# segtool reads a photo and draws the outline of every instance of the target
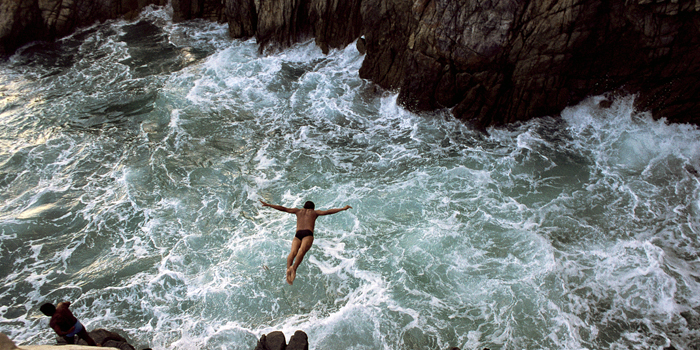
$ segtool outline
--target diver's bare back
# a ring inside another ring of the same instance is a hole
[[[314,209],[298,209],[298,211],[294,213],[297,217],[297,222],[296,229],[297,231],[302,230],[309,230],[313,232],[315,227],[315,222],[319,215]]]

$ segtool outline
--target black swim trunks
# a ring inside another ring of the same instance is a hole
[[[305,237],[309,236],[313,236],[313,231],[309,230],[298,230],[295,235],[295,237],[301,240]]]

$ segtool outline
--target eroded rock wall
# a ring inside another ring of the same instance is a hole
[[[700,72],[700,23],[699,0],[607,0],[475,1],[387,0],[363,4],[365,28],[367,55],[360,75],[388,88],[400,88],[399,100],[407,107],[417,110],[451,107],[456,116],[469,121],[479,128],[554,114],[590,95],[614,91],[639,94],[638,107],[653,111],[655,117],[665,117],[671,121],[699,123],[700,91],[696,83]],[[405,12],[412,16],[405,20]],[[392,8],[401,10],[383,12]]]
[[[200,18],[217,22],[226,22],[227,18],[225,12],[225,6],[224,1],[218,0],[170,0],[171,5],[173,8],[173,20],[176,22]]]
[[[480,0],[458,1],[436,0],[354,0],[343,2],[336,0],[228,0],[229,9],[238,15],[228,17],[232,37],[256,37],[262,48],[283,47],[313,36],[322,49],[342,47],[358,38],[367,54],[359,74],[387,89],[399,90],[399,102],[413,111],[452,108],[454,114],[480,128],[554,114],[588,96],[613,91],[638,94],[639,107],[674,122],[700,123],[700,88],[694,83],[700,76],[700,0]]]

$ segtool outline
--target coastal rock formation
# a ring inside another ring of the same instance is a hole
[[[196,18],[228,22],[232,38],[256,38],[262,52],[268,52],[313,38],[325,53],[332,48],[341,48],[357,40],[358,48],[366,55],[359,75],[387,89],[399,91],[399,103],[414,111],[450,108],[455,115],[480,129],[555,114],[589,96],[610,92],[637,94],[637,106],[671,122],[700,123],[700,87],[695,83],[700,76],[700,0],[477,0],[471,1],[403,0],[171,0],[175,22]],[[129,17],[148,4],[165,5],[166,0],[0,0],[0,51],[8,53],[30,40],[55,38],[69,33],[77,27],[120,16]]]
[[[399,90],[399,102],[415,111],[451,108],[457,117],[469,121],[477,128],[514,122],[556,113],[588,96],[613,91],[638,94],[637,106],[669,121],[700,123],[700,89],[695,83],[700,72],[700,44],[700,2],[693,0],[543,0],[536,1],[512,0],[493,1],[372,0],[340,2],[331,0],[227,0],[229,27],[233,37],[256,37],[262,50],[288,45],[313,36],[322,49],[342,47],[362,36],[361,45],[367,53],[359,75],[385,88]]]

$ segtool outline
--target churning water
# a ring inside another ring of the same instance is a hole
[[[37,308],[41,303],[67,300],[88,329],[116,329],[140,349],[252,349],[260,335],[281,329],[289,338],[297,328],[308,332],[311,349],[482,349],[660,349],[671,344],[680,349],[696,345],[700,295],[700,181],[700,130],[684,125],[666,125],[632,109],[633,97],[617,97],[610,108],[600,108],[598,96],[563,111],[561,119],[546,118],[479,134],[443,112],[415,115],[397,106],[395,93],[383,92],[357,76],[363,58],[353,46],[324,55],[311,42],[271,55],[258,55],[256,42],[229,40],[226,26],[200,21],[173,24],[166,9],[151,8],[135,22],[114,21],[88,28],[58,42],[29,44],[0,65],[0,330],[19,344],[51,344],[55,337]],[[294,216],[260,206],[259,199],[297,208],[310,199],[321,209],[351,205],[353,209],[318,219],[315,242],[291,287],[284,282],[285,260],[295,228]]]

